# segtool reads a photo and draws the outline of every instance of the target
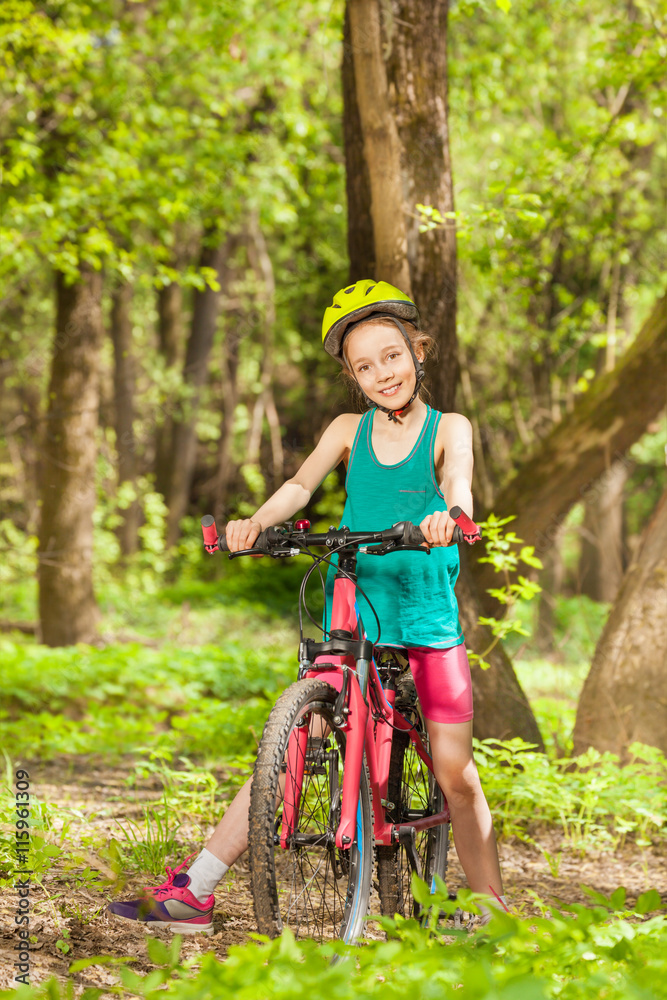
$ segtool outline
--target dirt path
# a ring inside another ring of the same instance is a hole
[[[107,915],[105,905],[115,895],[111,889],[101,892],[88,886],[75,887],[75,872],[66,872],[64,863],[57,858],[40,885],[32,885],[30,930],[38,939],[32,946],[30,981],[34,986],[53,975],[63,980],[72,961],[98,955],[133,956],[132,969],[143,975],[153,968],[146,951],[146,929]],[[630,903],[647,888],[667,888],[667,853],[629,847],[618,853],[589,854],[583,858],[564,852],[553,872],[544,855],[537,848],[514,840],[499,844],[506,892],[514,909],[527,915],[536,912],[531,890],[547,901],[588,902],[581,883],[608,895],[620,885],[625,885]],[[139,814],[141,802],[127,802],[126,769],[63,760],[33,766],[33,790],[40,800],[79,810],[84,815],[86,835],[103,839],[120,834],[114,819]],[[212,951],[222,959],[230,946],[248,940],[247,934],[255,930],[252,901],[248,888],[246,864],[240,862],[217,889],[213,937],[195,936],[184,940],[182,954],[185,958]],[[0,897],[0,988],[13,987],[16,936],[14,920],[18,897],[15,888],[5,886]],[[85,986],[107,987],[117,982],[115,972],[97,964],[74,975],[77,996]],[[543,831],[538,837],[541,847],[557,858],[562,847],[558,831]],[[452,891],[465,884],[453,848],[448,883]],[[193,828],[191,846],[185,825],[178,832],[185,846],[181,856],[169,859],[173,866],[200,843]],[[130,898],[151,879],[136,876],[128,880],[121,898]],[[83,848],[92,867],[107,868],[91,848]],[[70,830],[70,846],[82,847],[75,826]],[[146,788],[144,801],[160,796],[156,786]]]

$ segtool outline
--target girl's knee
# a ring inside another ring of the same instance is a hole
[[[470,761],[463,766],[459,767],[454,766],[450,763],[444,767],[438,778],[440,784],[449,803],[454,806],[471,802],[482,793],[481,785],[477,769],[474,761]]]

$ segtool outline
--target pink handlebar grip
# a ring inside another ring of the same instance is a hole
[[[481,532],[479,528],[459,506],[455,506],[450,509],[449,513],[459,526],[465,535],[481,537]]]
[[[217,529],[213,515],[205,515],[201,520],[201,524],[205,547],[209,550],[218,548],[218,536]]]

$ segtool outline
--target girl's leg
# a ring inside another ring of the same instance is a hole
[[[204,847],[230,868],[248,847],[248,817],[250,802],[250,792],[252,777],[250,777],[240,789]]]
[[[503,888],[492,818],[480,781],[473,755],[472,742],[472,721],[460,723],[444,723],[426,720],[430,740],[435,776],[449,804],[452,830],[457,853],[471,890],[492,897],[494,892],[502,896]]]
[[[252,775],[240,789],[204,847],[230,868],[248,847],[248,838],[250,795]],[[316,716],[311,721],[308,734],[313,737],[322,737],[329,734],[329,730],[320,717]],[[282,800],[285,782],[285,775],[281,775],[279,781],[279,790],[276,802],[276,809]]]

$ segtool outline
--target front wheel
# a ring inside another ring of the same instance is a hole
[[[397,824],[409,824],[420,818],[436,814],[444,810],[444,796],[429,768],[423,763],[407,733],[395,730],[393,738],[387,796],[387,821]],[[411,881],[414,868],[404,845],[396,844],[389,846],[377,846],[378,884],[382,914],[393,917],[397,913],[406,918],[421,916],[421,908],[412,895]],[[433,890],[435,874],[444,880],[447,870],[449,839],[449,822],[416,834],[416,849],[424,881]],[[416,727],[428,751],[429,743],[425,722],[419,705],[411,674],[402,677],[397,690],[396,707]]]
[[[326,682],[312,679],[296,682],[284,692],[275,705],[264,728],[253,776],[249,815],[249,857],[251,885],[258,931],[275,938],[288,925],[296,937],[309,937],[321,942],[338,938],[350,944],[362,936],[369,907],[373,864],[371,799],[366,767],[362,768],[355,838],[349,848],[342,851],[335,846],[335,835],[340,819],[346,733],[334,724],[333,715],[337,691]],[[283,831],[284,800],[297,804],[293,828]]]

